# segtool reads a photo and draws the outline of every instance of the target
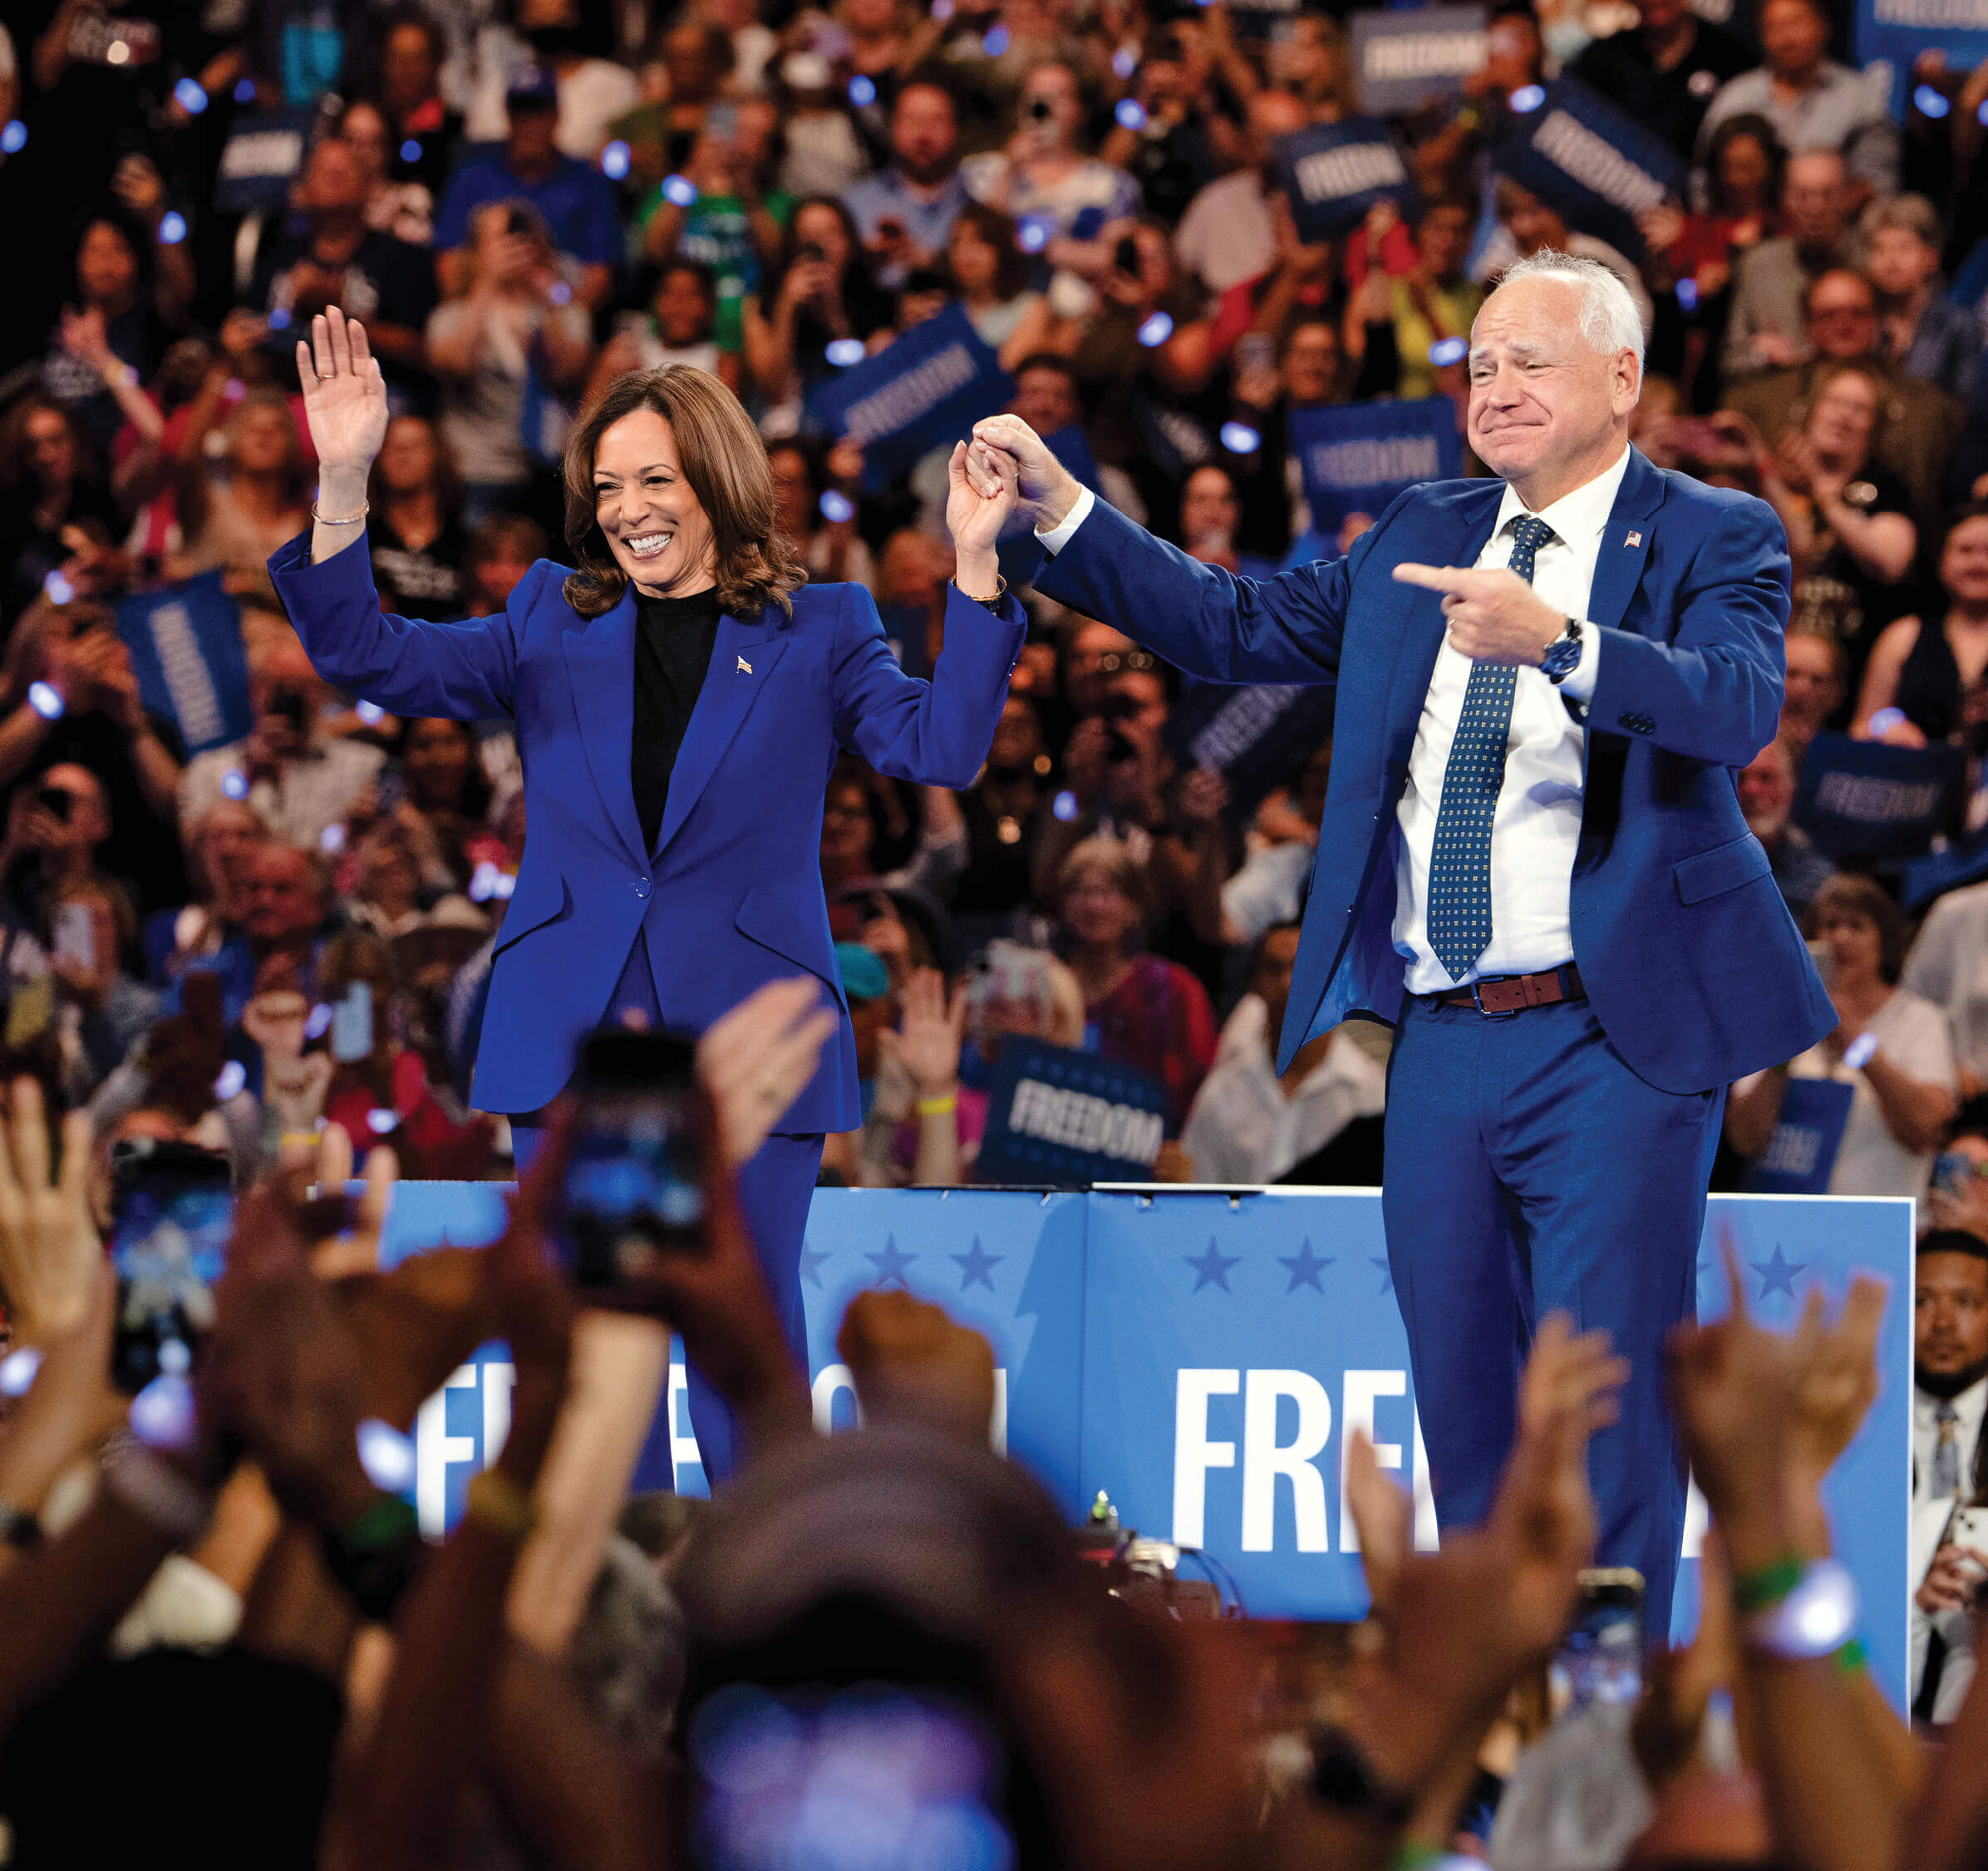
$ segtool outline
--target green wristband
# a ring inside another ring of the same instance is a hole
[[[1768,1609],[1785,1599],[1801,1581],[1806,1568],[1800,1556],[1791,1554],[1767,1566],[1736,1576],[1732,1584],[1735,1610],[1742,1616]]]
[[[1420,1841],[1404,1839],[1395,1849],[1386,1862],[1386,1871],[1426,1871],[1426,1868],[1443,1863],[1449,1855],[1439,1849]]]
[[[1833,1660],[1834,1667],[1840,1674],[1851,1675],[1863,1669],[1867,1662],[1867,1649],[1861,1637],[1853,1637],[1835,1652]]]

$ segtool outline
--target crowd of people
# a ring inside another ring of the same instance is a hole
[[[516,751],[504,726],[395,720],[326,690],[298,652],[264,563],[305,522],[314,469],[289,349],[327,304],[365,320],[394,413],[371,480],[367,544],[383,608],[419,618],[490,616],[535,559],[563,552],[558,449],[574,411],[627,369],[691,363],[740,393],[769,446],[785,529],[815,579],[866,583],[908,672],[932,666],[949,569],[942,451],[885,475],[817,414],[815,391],[954,306],[1010,373],[1014,411],[1060,445],[1103,497],[1203,561],[1249,575],[1346,550],[1372,515],[1313,516],[1292,441],[1302,411],[1378,399],[1463,396],[1459,338],[1500,268],[1547,246],[1602,258],[1635,296],[1650,349],[1635,438],[1653,461],[1769,500],[1787,528],[1794,581],[1783,732],[1739,778],[1749,820],[1826,966],[1843,1025],[1823,1046],[1733,1091],[1716,1186],[1735,1186],[1769,1145],[1791,1078],[1854,1087],[1833,1192],[1924,1196],[1958,1110],[1988,1076],[1988,1028],[1969,958],[1988,929],[1988,899],[1972,882],[1902,914],[1900,874],[1813,844],[1797,811],[1807,753],[1819,731],[1978,756],[1988,657],[1988,434],[1975,81],[1928,55],[1901,116],[1819,4],[1768,0],[1753,44],[1666,0],[1614,24],[1577,6],[1493,7],[1480,70],[1392,122],[1415,194],[1379,200],[1341,238],[1307,242],[1279,181],[1282,139],[1359,117],[1358,78],[1341,22],[1305,13],[1271,31],[1220,4],[1162,20],[1135,6],[923,14],[888,5],[662,12],[543,0],[509,7],[358,8],[329,27],[160,22],[121,60],[91,7],[65,5],[12,42],[0,197],[55,190],[74,219],[74,265],[19,294],[20,361],[0,386],[0,764],[8,1027],[97,1117],[223,1138],[249,1168],[342,1100],[357,1100],[411,1174],[504,1174],[508,1134],[465,1105],[485,982],[525,833]],[[1158,1176],[1242,1182],[1377,1180],[1386,1036],[1359,1023],[1316,1039],[1281,1076],[1271,1046],[1331,763],[1329,717],[1276,775],[1224,775],[1188,751],[1207,697],[1117,632],[1038,598],[992,752],[968,790],[916,789],[847,760],[829,783],[820,853],[849,1005],[862,1010],[866,1125],[830,1144],[829,1174],[862,1184],[971,1179],[999,1046],[1011,1033],[1094,1051],[1158,1083],[1167,1133]],[[1505,172],[1512,137],[1556,73],[1592,87],[1667,139],[1689,185],[1610,245]],[[234,739],[188,753],[186,723],[131,663],[130,605],[213,573],[240,623]],[[151,1087],[192,971],[223,978],[215,1097],[163,1113]],[[362,980],[378,1012],[367,1056],[331,1061],[323,1008]],[[288,136],[259,195],[234,184],[276,136]],[[1957,794],[1941,841],[1964,849],[1982,815]]]
[[[957,313],[1011,381],[1009,406],[1102,498],[1185,551],[1244,577],[1349,551],[1375,515],[1314,515],[1293,426],[1306,411],[1468,391],[1461,349],[1489,282],[1543,249],[1601,260],[1635,299],[1649,342],[1635,442],[1652,461],[1760,496],[1784,524],[1793,562],[1779,735],[1735,776],[1747,821],[1811,942],[1841,1024],[1803,1055],[1730,1088],[1715,1187],[1770,1159],[1790,1086],[1832,1080],[1852,1091],[1829,1192],[1922,1201],[1915,1393],[1913,1714],[1973,1729],[1973,1585],[1988,1554],[1960,1535],[1988,1394],[1988,70],[1858,68],[1845,19],[1819,0],[1770,0],[1718,26],[1675,0],[1496,0],[1481,64],[1395,116],[1411,191],[1310,241],[1283,192],[1282,139],[1362,117],[1360,74],[1334,11],[1267,13],[1148,0],[593,0],[106,8],[35,0],[0,27],[0,214],[42,254],[0,304],[0,1015],[17,1195],[44,1170],[37,1098],[70,1113],[63,1198],[13,1204],[0,1169],[0,1273],[12,1342],[46,1355],[19,1420],[0,1434],[0,1512],[63,1519],[47,1504],[77,1450],[94,1445],[107,1401],[79,1378],[108,1327],[102,1296],[64,1253],[107,1222],[111,1151],[189,1143],[224,1155],[247,1189],[301,1153],[355,1138],[418,1179],[508,1179],[509,1125],[468,1099],[492,963],[529,827],[507,724],[399,719],[332,691],[303,655],[266,562],[310,523],[315,465],[293,342],[327,306],[363,320],[393,411],[368,489],[366,545],[383,609],[428,619],[492,617],[539,559],[565,558],[560,449],[576,412],[629,369],[686,364],[742,399],[767,446],[781,524],[814,579],[873,593],[903,667],[937,659],[952,569],[944,451],[878,472],[818,393],[922,324]],[[795,1437],[795,1375],[748,1258],[721,1254],[698,1289],[658,1301],[733,1380],[755,1461],[723,1514],[690,1543],[626,1477],[554,1436],[570,1361],[566,1306],[524,1253],[537,1223],[529,1187],[508,1245],[327,1284],[310,1271],[322,1219],[278,1179],[224,1304],[194,1451],[175,1463],[119,1445],[96,1504],[40,1554],[2,1524],[0,1793],[18,1861],[95,1861],[64,1807],[88,1723],[158,1746],[160,1715],[190,1706],[201,1745],[250,1790],[199,1819],[208,1857],[622,1864],[661,1855],[688,1807],[611,1750],[657,1759],[769,1658],[774,1636],[967,1706],[1014,1859],[1106,1864],[1389,1863],[1396,1849],[1447,1849],[1486,1731],[1525,1731],[1523,1687],[1560,1635],[1582,1559],[1582,1439],[1608,1383],[1599,1352],[1543,1339],[1515,1460],[1479,1541],[1410,1556],[1372,1488],[1358,1504],[1380,1637],[1334,1689],[1336,1738],[1264,1805],[1262,1662],[1115,1622],[1051,1538],[1049,1510],[953,1432],[983,1421],[983,1352],[935,1315],[852,1313],[850,1362],[873,1422],[846,1450]],[[918,786],[837,764],[821,805],[821,877],[854,1027],[865,1117],[829,1143],[824,1176],[860,1187],[970,1183],[1004,1042],[1078,1048],[1144,1076],[1164,1117],[1157,1179],[1370,1185],[1380,1181],[1387,1032],[1370,1022],[1276,1048],[1329,782],[1328,719],[1273,774],[1196,764],[1208,697],[1096,620],[1028,597],[1030,628],[984,767],[965,790]],[[1929,1775],[1866,1681],[1834,1662],[1790,1662],[1710,1615],[1697,1646],[1651,1672],[1636,1745],[1655,1816],[1643,1862],[1696,1857],[1816,1866],[1979,1862],[1984,1791],[1962,1746]],[[1848,1435],[1868,1365],[1860,1318],[1771,1344],[1743,1320],[1695,1332],[1680,1350],[1676,1396],[1740,1588],[1774,1560],[1821,1563],[1812,1487]],[[511,1440],[470,1529],[417,1569],[337,1544],[371,1509],[370,1489],[308,1442],[347,1411],[401,1422],[493,1320],[516,1327]],[[1818,848],[1802,775],[1822,736],[1960,752],[1941,849],[1961,861],[1928,899],[1899,864]],[[1501,165],[1562,76],[1589,86],[1672,147],[1678,196],[1601,235]],[[878,1529],[790,1593],[800,1501],[888,1468],[931,1576],[897,1570]],[[219,603],[197,661],[223,692],[203,711],[155,619],[162,597]],[[714,1864],[813,1864],[802,1836],[695,1847]],[[194,1667],[174,1632],[231,1603],[225,1647]],[[275,1386],[293,1356],[325,1411]]]
[[[535,559],[563,552],[558,449],[573,413],[626,369],[691,363],[742,396],[770,451],[783,524],[815,579],[866,583],[907,671],[932,667],[949,569],[942,451],[885,476],[815,414],[814,391],[955,305],[1011,377],[1013,411],[1060,446],[1103,497],[1203,560],[1248,575],[1346,550],[1372,515],[1313,516],[1292,441],[1302,411],[1378,399],[1463,396],[1455,346],[1502,266],[1548,246],[1602,258],[1631,289],[1650,342],[1636,441],[1655,462],[1767,499],[1787,527],[1794,580],[1783,731],[1739,779],[1749,822],[1827,966],[1843,1024],[1827,1044],[1734,1092],[1716,1184],[1733,1187],[1769,1145],[1789,1076],[1854,1086],[1832,1191],[1923,1195],[1957,1110],[1988,1075],[1988,1031],[1969,958],[1988,923],[1977,885],[1899,913],[1900,876],[1839,884],[1797,815],[1803,761],[1818,731],[1978,756],[1988,643],[1988,409],[1973,79],[1923,60],[1906,111],[1848,65],[1828,8],[1768,0],[1754,45],[1666,0],[1610,30],[1577,6],[1494,7],[1481,69],[1391,124],[1416,188],[1328,242],[1304,240],[1280,183],[1280,140],[1359,116],[1359,85],[1342,24],[1305,13],[1267,32],[1223,4],[1161,20],[1135,6],[923,14],[888,5],[662,12],[546,0],[511,7],[357,8],[330,27],[156,22],[135,53],[74,3],[10,42],[0,197],[71,212],[74,274],[45,268],[7,308],[19,361],[0,384],[0,777],[8,793],[2,897],[11,1035],[45,1042],[66,1096],[91,1102],[101,1131],[158,1117],[150,1060],[191,970],[223,977],[221,1097],[162,1115],[258,1161],[341,1097],[357,1097],[411,1174],[503,1174],[508,1135],[465,1105],[490,952],[525,835],[516,752],[503,726],[396,721],[327,692],[298,652],[264,563],[306,520],[314,467],[288,352],[313,313],[334,303],[366,322],[395,413],[371,484],[367,543],[383,607],[416,618],[491,615]],[[836,988],[864,1015],[867,1123],[830,1145],[830,1173],[864,1184],[971,1178],[996,1054],[1011,1032],[1100,1053],[1162,1087],[1164,1179],[1376,1180],[1386,1037],[1358,1024],[1318,1038],[1280,1076],[1270,1043],[1331,765],[1329,719],[1278,776],[1198,769],[1187,746],[1206,698],[1118,633],[1038,598],[993,751],[968,790],[916,789],[846,761],[829,784],[820,862],[846,963]],[[1500,157],[1556,72],[1592,86],[1669,140],[1689,187],[1642,215],[1626,254],[1503,171]],[[188,753],[186,722],[134,669],[117,608],[214,574],[239,621],[239,737]],[[322,1074],[323,1007],[358,979],[376,997],[372,1051]],[[289,137],[261,194],[233,187],[276,135]],[[1958,796],[1941,840],[1964,846],[1982,815]],[[965,1003],[909,987],[936,968]],[[951,1134],[913,1112],[953,1096]]]

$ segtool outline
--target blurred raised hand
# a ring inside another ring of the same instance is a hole
[[[87,1308],[104,1251],[88,1204],[87,1184],[91,1140],[89,1115],[81,1110],[67,1114],[60,1123],[60,1169],[52,1163],[49,1127],[39,1083],[22,1076],[9,1087],[7,1108],[0,1119],[0,1294],[4,1296],[13,1343],[37,1346],[75,1330]]]
[[[735,1170],[755,1154],[772,1129],[814,1075],[823,1048],[836,1030],[837,1017],[814,977],[800,977],[766,983],[711,1025],[697,1041],[696,1071],[712,1100],[720,1146],[726,1166]]]

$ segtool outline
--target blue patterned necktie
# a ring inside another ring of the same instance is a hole
[[[1479,662],[1473,664],[1446,766],[1434,839],[1426,919],[1430,948],[1454,982],[1463,979],[1488,946],[1493,933],[1490,860],[1494,814],[1503,785],[1518,669]],[[1533,580],[1537,552],[1557,536],[1543,522],[1528,514],[1515,520],[1510,568],[1529,584]]]

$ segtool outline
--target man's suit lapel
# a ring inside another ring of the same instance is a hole
[[[618,603],[583,630],[565,633],[563,645],[579,736],[592,777],[608,818],[632,858],[646,870],[648,866],[634,805],[631,771],[634,693],[634,646],[637,613],[632,591],[625,591]]]
[[[1587,614],[1587,620],[1602,629],[1619,628],[1641,576],[1654,536],[1656,517],[1664,497],[1663,478],[1640,451],[1633,447],[1601,540]]]
[[[721,616],[706,675],[675,763],[658,839],[657,854],[667,848],[709,784],[716,768],[791,639],[791,629],[777,629],[763,619],[749,623],[729,613]],[[780,809],[772,793],[785,782],[782,774],[772,771],[764,775],[770,809]]]

